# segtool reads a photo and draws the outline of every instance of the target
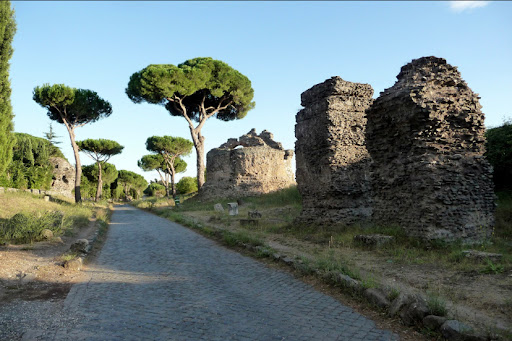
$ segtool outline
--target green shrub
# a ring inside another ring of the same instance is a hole
[[[154,183],[150,183],[148,187],[144,190],[144,194],[148,195],[149,196],[164,196],[166,193],[166,187],[158,183],[152,182]]]
[[[0,232],[0,240],[17,244],[31,243],[32,242],[42,240],[41,232],[45,229],[49,229],[56,235],[62,233],[64,222],[64,215],[62,212],[50,211],[49,212],[32,214],[24,213],[18,213],[3,223]]]
[[[179,194],[186,194],[198,191],[197,182],[196,178],[190,177],[183,177],[176,185],[176,189]]]

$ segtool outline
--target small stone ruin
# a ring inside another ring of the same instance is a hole
[[[49,161],[53,168],[53,177],[50,191],[46,191],[52,194],[57,194],[69,197],[73,197],[72,190],[74,189],[75,181],[75,168],[66,160],[62,158],[58,157],[50,157]]]
[[[303,199],[303,209],[299,221],[305,223],[330,223],[351,224],[369,219],[372,213],[371,202],[369,167],[371,160],[365,145],[365,132],[366,122],[365,111],[372,103],[373,90],[371,85],[348,82],[338,77],[334,77],[314,86],[300,95],[303,108],[296,116],[295,134],[297,139],[295,149],[298,187]]]
[[[284,150],[281,144],[273,140],[273,134],[265,130],[259,135],[253,130],[237,139],[231,138],[219,147],[211,150],[207,153],[206,181],[200,191],[200,197],[205,198],[228,197],[235,198],[263,194],[286,188],[295,184],[294,175],[292,169],[293,150]]]
[[[494,197],[492,175],[492,168],[483,156],[485,139],[484,114],[480,111],[479,97],[468,86],[456,68],[448,64],[445,59],[433,57],[423,57],[403,66],[394,85],[381,93],[367,113],[367,147],[373,159],[372,172],[372,182],[374,194],[373,219],[378,224],[394,224],[404,227],[410,235],[431,239],[458,239],[477,240],[489,234],[494,223]]]
[[[484,117],[478,99],[462,78],[456,67],[451,66],[442,58],[422,57],[402,67],[395,84],[381,93],[374,102],[371,98],[373,91],[369,85],[346,82],[336,76],[305,91],[301,97],[304,108],[297,115],[296,133],[297,175],[298,188],[303,197],[303,211],[298,221],[322,223],[334,222],[345,225],[361,222],[371,218],[371,222],[383,226],[401,226],[409,235],[427,239],[478,241],[490,234],[494,223],[494,197],[491,167],[484,157]]]

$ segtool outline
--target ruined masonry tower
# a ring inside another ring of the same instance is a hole
[[[291,162],[293,155],[293,150],[285,150],[280,143],[273,140],[273,134],[265,130],[259,136],[254,129],[239,138],[231,138],[219,147],[211,150],[207,153],[206,182],[200,191],[200,195],[204,198],[228,197],[237,198],[263,194],[283,189],[295,185]]]
[[[394,85],[384,91],[367,112],[366,143],[372,159],[373,221],[381,225],[399,225],[410,235],[426,239],[449,239],[478,240],[490,234],[494,221],[494,198],[491,166],[484,158],[484,116],[480,109],[479,98],[462,79],[456,67],[450,66],[443,58],[423,57],[403,66]]]
[[[339,77],[334,77],[314,86],[300,95],[303,108],[296,117],[295,135],[297,139],[295,148],[296,154],[296,176],[298,187],[303,199],[303,209],[297,222],[327,224],[352,224],[369,219],[372,214],[369,171],[370,158],[365,145],[365,132],[366,122],[365,111],[372,103],[373,90],[371,85],[347,82]]]

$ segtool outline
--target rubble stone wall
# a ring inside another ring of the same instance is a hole
[[[296,153],[296,173],[298,189],[302,196],[302,212],[297,222],[308,223],[329,224],[333,223],[349,225],[366,220],[372,215],[369,169],[371,161],[365,145],[365,132],[366,122],[365,111],[372,103],[373,90],[371,85],[348,82],[338,77],[333,77],[301,94],[301,103],[304,108],[296,115],[295,135],[297,139],[295,147]]]
[[[56,194],[62,195],[68,197],[74,197],[72,190],[74,189],[75,181],[75,168],[66,160],[62,158],[58,157],[50,157],[50,163],[53,167],[53,178],[51,186],[51,193],[55,195]]]
[[[254,129],[247,134],[242,136],[238,139],[230,139],[218,148],[214,148],[207,153],[207,168],[206,182],[200,190],[201,198],[229,197],[236,198],[272,192],[295,185],[294,175],[292,169],[293,150],[283,150],[281,143],[274,141],[271,133],[265,130],[259,136]]]
[[[456,68],[450,65],[443,58],[423,57],[403,66],[394,85],[384,91],[367,112],[366,143],[372,158],[373,222],[383,225],[395,224],[403,227],[410,235],[428,239],[454,239],[477,240],[490,234],[494,221],[494,198],[491,166],[484,158],[484,119],[478,95],[472,92]]]

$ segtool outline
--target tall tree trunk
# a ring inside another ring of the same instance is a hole
[[[98,183],[96,196],[95,201],[98,202],[102,194],[102,173],[101,162],[98,162],[98,171],[99,169],[98,178]]]
[[[204,172],[205,168],[204,159],[204,145],[205,137],[201,135],[200,129],[195,129],[190,127],[191,134],[195,149],[196,149],[197,163],[197,179],[198,191],[203,186],[204,182]]]
[[[80,188],[81,180],[81,176],[82,172],[80,159],[79,154],[79,150],[78,146],[75,141],[75,139],[74,128],[69,126],[68,124],[65,124],[69,134],[72,146],[75,159],[75,203],[79,203],[82,201],[81,196]]]
[[[164,184],[166,188],[166,197],[169,198],[170,198],[169,183],[170,185],[169,174],[170,173],[166,173],[165,176],[166,178]]]
[[[175,179],[175,174],[174,161],[174,157],[169,164],[170,168],[169,166],[170,172],[171,182],[172,192],[173,198],[176,198],[176,194]]]

